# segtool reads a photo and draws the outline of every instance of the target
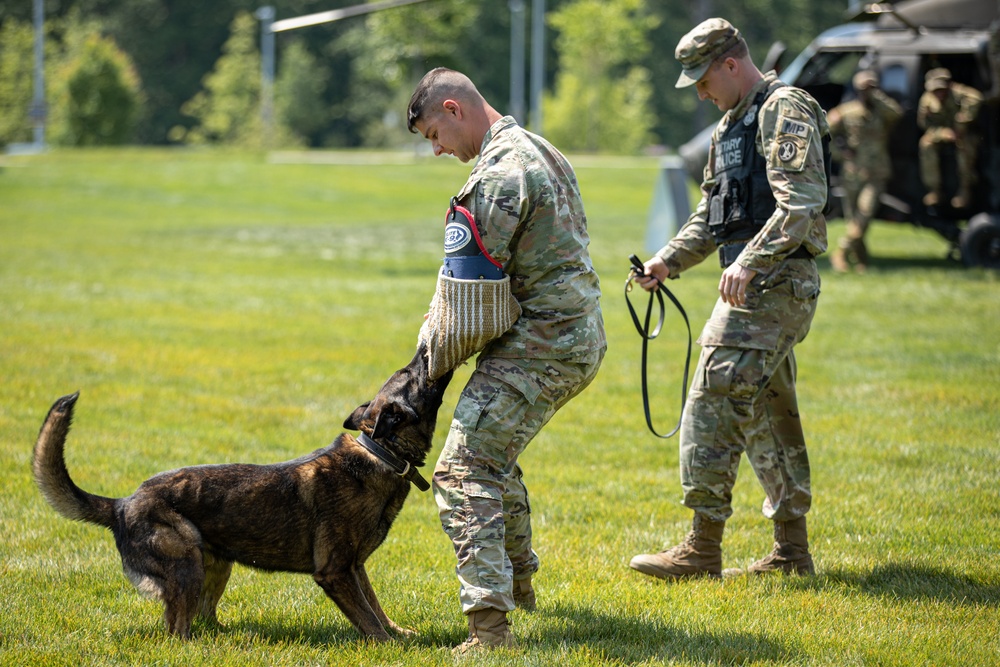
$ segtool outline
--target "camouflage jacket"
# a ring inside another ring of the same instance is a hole
[[[487,345],[483,354],[512,358],[569,358],[607,346],[600,304],[600,283],[589,256],[587,221],[575,173],[565,157],[546,140],[519,127],[509,115],[494,123],[484,138],[479,159],[457,199],[472,212],[486,250],[502,265],[505,273],[510,276],[512,293],[522,308],[521,316],[509,331]]]
[[[888,138],[892,127],[902,115],[903,111],[900,105],[884,92],[876,88],[869,91],[867,103],[858,98],[842,104],[829,111],[828,118],[831,133],[833,154],[843,162],[845,171],[862,178],[875,178],[883,180],[891,176],[891,163],[888,151]]]
[[[918,104],[917,120],[919,128],[927,130],[934,130],[940,128],[954,128],[959,125],[970,125],[976,118],[983,101],[983,95],[975,88],[952,82],[949,92],[943,103],[931,92],[923,92]]]
[[[776,200],[776,209],[763,228],[748,244],[736,260],[738,264],[761,273],[769,273],[784,261],[787,256],[803,245],[815,256],[827,250],[826,220],[822,212],[827,203],[827,180],[824,161],[822,140],[829,132],[825,113],[815,100],[804,91],[780,82],[774,72],[768,72],[738,104],[724,115],[714,132],[701,188],[702,197],[695,210],[675,237],[657,253],[665,262],[673,278],[702,261],[717,249],[708,225],[708,200],[716,181],[714,177],[718,140],[731,123],[741,122],[748,113],[760,114],[756,150],[766,159],[767,177]],[[752,108],[753,99],[764,86],[773,91],[760,109]],[[797,133],[781,132],[786,127],[796,127]]]

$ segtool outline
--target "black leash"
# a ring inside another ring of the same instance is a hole
[[[642,339],[641,380],[643,404],[647,426],[656,437],[669,438],[678,432],[681,426],[687,390],[692,344],[691,330],[687,314],[679,301],[662,282],[657,281],[657,289],[651,292],[646,311],[644,323],[640,324],[639,318],[629,299],[633,280],[636,275],[646,275],[644,266],[637,256],[631,254],[630,259],[633,265],[625,285],[625,298],[635,327]],[[664,292],[682,315],[687,327],[688,335],[687,353],[681,389],[681,409],[677,424],[669,433],[662,435],[654,428],[651,417],[648,392],[647,372],[648,342],[654,339],[660,334],[665,318]],[[659,302],[659,320],[654,330],[649,332],[654,296]]]

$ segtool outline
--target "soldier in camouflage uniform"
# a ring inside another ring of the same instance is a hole
[[[844,217],[847,222],[847,229],[831,259],[831,264],[837,272],[846,272],[852,263],[858,273],[864,273],[868,263],[868,254],[864,239],[869,224],[878,208],[880,196],[884,193],[891,173],[891,163],[888,151],[888,139],[892,126],[902,117],[902,107],[878,87],[878,79],[872,71],[864,70],[854,75],[853,84],[857,97],[834,108],[828,114],[833,156],[842,162],[841,183],[844,189]]]
[[[412,96],[408,111],[408,127],[431,141],[435,154],[449,153],[464,162],[480,157],[456,199],[472,213],[484,246],[511,279],[511,290],[523,311],[511,329],[487,345],[459,399],[449,433],[432,478],[442,524],[455,547],[462,609],[469,618],[470,637],[458,650],[508,644],[513,641],[505,615],[516,606],[533,609],[536,602],[530,576],[540,567],[531,543],[530,504],[517,457],[555,413],[594,379],[607,348],[599,300],[600,284],[589,257],[587,222],[575,173],[562,154],[542,138],[520,128],[512,117],[501,115],[487,103],[466,76],[441,67],[425,75]]]
[[[977,143],[974,133],[974,124],[983,101],[982,93],[972,87],[957,83],[952,80],[950,71],[944,68],[934,68],[925,74],[925,91],[918,102],[917,125],[925,131],[919,142],[921,178],[928,191],[923,200],[924,204],[929,207],[938,205],[942,198],[942,186],[940,156],[939,150],[942,145],[955,144],[960,189],[950,202],[953,208],[962,209],[970,204],[971,189],[975,181],[975,167]]]
[[[680,433],[680,469],[684,504],[694,511],[693,527],[682,543],[661,553],[634,556],[629,566],[651,576],[669,579],[722,575],[722,540],[725,522],[732,515],[731,498],[741,456],[744,451],[766,493],[762,513],[774,522],[774,549],[749,567],[750,572],[812,573],[814,569],[808,546],[805,516],[811,505],[810,468],[795,393],[796,365],[793,347],[805,338],[813,318],[821,284],[814,257],[828,248],[824,212],[828,198],[828,128],[822,108],[805,92],[780,82],[773,71],[763,75],[753,64],[742,36],[729,22],[717,18],[704,21],[680,40],[675,53],[683,68],[677,87],[695,85],[700,99],[713,101],[725,114],[714,132],[698,205],[678,234],[645,263],[646,274],[636,281],[649,291],[718,251],[723,270],[719,300],[698,341],[703,348],[686,403]]]

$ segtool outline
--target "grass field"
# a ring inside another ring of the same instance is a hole
[[[123,574],[110,532],[61,519],[44,503],[30,476],[30,452],[42,419],[57,396],[82,391],[66,457],[75,481],[90,492],[122,497],[155,472],[188,464],[231,461],[272,462],[304,454],[333,440],[349,412],[410,358],[440,260],[443,214],[469,169],[453,160],[395,156],[297,162],[214,152],[116,149],[0,159],[0,665],[441,665],[453,662],[448,648],[465,638],[451,551],[430,495],[414,491],[368,571],[389,615],[420,633],[411,641],[379,646],[362,640],[308,576],[260,573],[238,566],[220,606],[221,629],[196,624],[194,640],[183,643],[164,634],[158,604],[139,597]],[[541,560],[538,613],[510,615],[521,646],[477,660],[483,665],[1000,665],[1000,282],[996,273],[963,269],[945,260],[946,244],[931,231],[878,223],[869,234],[875,264],[867,276],[834,276],[822,258],[823,292],[813,331],[799,349],[800,399],[813,468],[814,505],[809,520],[817,577],[661,583],[629,570],[630,556],[672,545],[686,533],[691,515],[680,503],[676,440],[658,441],[645,430],[639,392],[639,344],[620,293],[632,251],[641,254],[657,161],[580,159],[575,161],[588,210],[594,262],[602,277],[609,350],[599,378],[534,441],[522,459],[532,499],[536,545]],[[770,524],[760,514],[762,491],[744,464],[724,544],[725,567],[744,566],[770,549]],[[666,429],[676,417],[684,330],[674,316],[652,348],[656,423]],[[711,259],[672,285],[699,330],[713,305],[719,270]],[[467,367],[458,372],[442,411],[432,459],[442,444]]]

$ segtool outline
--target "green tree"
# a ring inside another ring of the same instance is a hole
[[[301,40],[295,40],[281,54],[279,72],[275,86],[275,110],[278,124],[288,128],[289,133],[305,143],[316,145],[329,124],[330,110],[324,96],[330,77],[330,69],[310,53]]]
[[[131,142],[141,109],[142,97],[140,81],[129,58],[111,39],[92,32],[86,35],[80,48],[70,48],[64,63],[58,68],[53,85],[53,101],[50,128],[50,136],[53,143],[76,146],[117,145]]]
[[[649,50],[647,32],[656,26],[656,20],[647,14],[643,0],[578,0],[549,15],[550,24],[560,33],[555,43],[561,64],[554,93],[545,100],[545,134],[559,147],[566,150],[635,153],[650,145],[655,120],[650,107],[652,88],[649,72],[636,64]]]
[[[259,148],[262,144],[262,127],[260,116],[261,79],[260,74],[261,61],[256,39],[258,23],[249,12],[239,12],[231,24],[230,37],[223,46],[222,53],[211,72],[203,78],[203,89],[181,107],[182,112],[195,120],[194,126],[188,129],[177,126],[171,132],[170,138],[193,144],[215,143]]]
[[[32,26],[14,19],[8,19],[0,29],[0,146],[10,143],[30,141],[32,134],[32,125],[29,115],[29,108],[33,98],[33,69],[34,65],[33,44],[34,39]]]
[[[413,139],[406,129],[405,111],[411,93],[422,75],[434,67],[444,66],[459,70],[468,75],[487,98],[496,105],[506,101],[509,56],[503,49],[509,49],[509,13],[506,2],[493,4],[458,0],[438,0],[429,3],[372,13],[361,24],[353,26],[338,43],[337,50],[350,56],[350,89],[334,106],[337,115],[356,127],[360,140],[371,146],[397,146]],[[498,96],[494,69],[498,65],[503,78],[503,97]]]

